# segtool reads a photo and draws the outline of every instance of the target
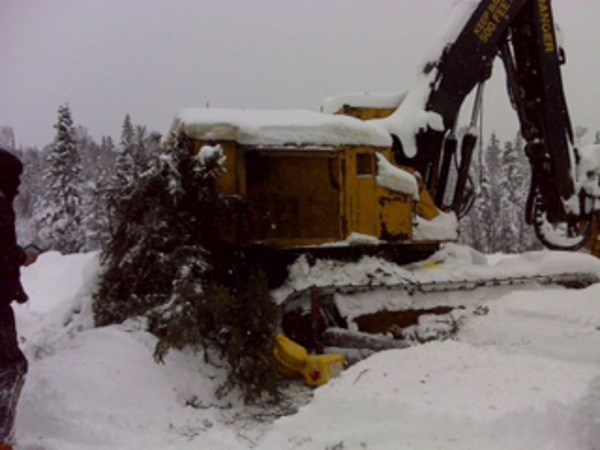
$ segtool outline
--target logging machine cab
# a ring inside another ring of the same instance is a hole
[[[585,159],[575,145],[561,79],[560,65],[566,60],[559,45],[550,0],[484,0],[479,2],[459,1],[445,27],[439,30],[437,42],[412,88],[394,100],[399,107],[368,113],[345,106],[337,116],[304,111],[184,110],[174,119],[171,136],[182,134],[191,140],[191,151],[200,152],[207,147],[218,147],[224,152],[227,168],[218,183],[223,193],[245,199],[251,213],[242,223],[226,223],[219,227],[229,242],[291,253],[319,250],[318,256],[334,256],[349,236],[372,237],[375,245],[345,245],[361,255],[391,246],[403,262],[420,259],[434,251],[440,242],[456,239],[456,216],[460,217],[472,202],[473,195],[468,182],[472,156],[477,140],[477,130],[483,84],[491,75],[493,62],[498,55],[506,68],[509,98],[518,116],[526,154],[531,167],[531,187],[526,207],[526,221],[534,226],[538,238],[551,249],[578,249],[594,231],[594,202],[598,195],[598,167],[581,163]],[[461,139],[457,139],[457,117],[465,99],[474,89],[476,93],[471,123]],[[455,223],[440,228],[453,231],[445,235],[437,234],[432,222],[451,215]],[[276,261],[269,253],[264,261]]]

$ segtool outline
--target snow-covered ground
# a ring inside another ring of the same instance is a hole
[[[271,409],[245,408],[234,395],[218,400],[213,392],[223,378],[223,370],[205,364],[201,356],[183,352],[170,352],[163,366],[152,359],[155,338],[143,331],[143,323],[134,321],[98,329],[92,327],[91,296],[98,271],[97,254],[63,256],[47,252],[35,265],[23,270],[23,280],[31,298],[28,304],[15,306],[22,345],[31,363],[17,418],[17,436],[22,450],[151,449],[542,449],[591,450],[600,448],[600,284],[581,290],[541,287],[505,291],[501,297],[480,298],[486,307],[467,318],[454,339],[379,353],[354,365],[330,383],[314,391],[298,383],[289,383],[290,402]],[[482,257],[455,247],[441,255],[435,270],[427,273],[428,278],[438,278],[448,271],[476,277],[495,269],[498,273],[549,273],[551,267],[568,269],[581,268],[600,274],[600,262],[586,255],[546,252],[507,257],[495,255],[487,267]],[[303,287],[313,275],[298,268],[290,287]],[[387,269],[388,277],[410,277],[415,268]],[[362,262],[365,272],[373,268],[373,259]],[[345,271],[360,271],[360,263]]]

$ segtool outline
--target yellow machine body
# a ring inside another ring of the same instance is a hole
[[[342,241],[354,233],[389,241],[410,241],[412,237],[413,215],[419,210],[425,210],[429,219],[434,218],[437,212],[425,191],[422,195],[423,202],[417,202],[412,196],[379,186],[377,182],[377,152],[391,160],[391,150],[387,148],[342,146],[334,147],[300,147],[288,146],[279,148],[241,145],[235,142],[210,142],[194,140],[194,150],[198,151],[204,145],[221,145],[226,157],[226,171],[218,180],[219,187],[224,194],[240,196],[248,203],[249,216],[242,225],[223,227],[229,235],[225,236],[229,242],[259,244],[274,248],[314,246]]]

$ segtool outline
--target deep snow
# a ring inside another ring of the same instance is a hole
[[[63,256],[48,252],[33,266],[23,269],[23,280],[31,298],[28,304],[15,306],[22,345],[31,365],[19,410],[16,429],[21,449],[274,449],[546,449],[591,450],[600,446],[600,284],[578,291],[561,288],[532,286],[494,296],[483,294],[477,300],[485,306],[478,315],[469,315],[453,340],[381,352],[353,366],[326,385],[313,391],[298,382],[289,383],[290,403],[271,409],[245,408],[234,395],[218,400],[213,392],[223,378],[223,370],[204,363],[201,356],[186,352],[171,352],[162,366],[151,358],[156,339],[144,331],[141,320],[97,329],[92,326],[90,301],[98,270],[97,254]],[[392,276],[440,278],[446,273],[482,278],[484,273],[546,273],[559,267],[600,273],[600,263],[588,255],[551,252],[489,257],[452,245],[437,256],[435,270],[425,270],[420,265],[396,269],[370,259],[338,271],[351,279],[380,265]],[[296,266],[295,277],[287,290],[319,280]],[[385,303],[394,292],[379,293],[372,298]],[[334,275],[321,272],[322,282]]]

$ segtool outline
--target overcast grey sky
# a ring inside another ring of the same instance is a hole
[[[175,113],[186,106],[236,107],[319,110],[324,97],[340,93],[401,91],[409,87],[435,27],[445,19],[454,0],[0,0],[0,124],[14,127],[18,144],[41,146],[52,142],[58,106],[68,101],[76,123],[86,126],[95,139],[107,134],[118,140],[125,113],[129,113],[134,123],[143,124],[156,131],[166,132]],[[568,62],[562,73],[574,123],[600,130],[600,25],[600,0],[554,0],[555,17],[564,31]],[[500,65],[486,97],[485,133],[494,129],[509,138],[517,131],[517,124],[504,93]]]

